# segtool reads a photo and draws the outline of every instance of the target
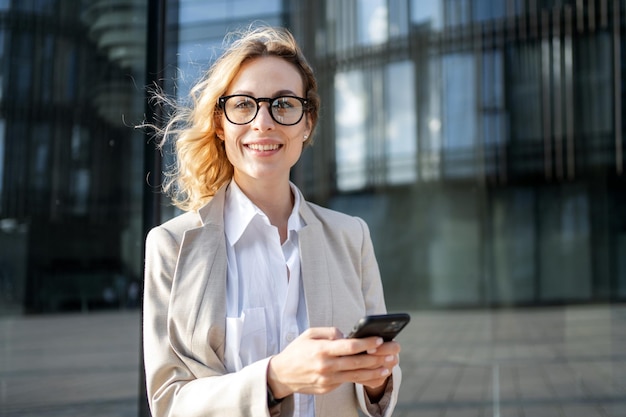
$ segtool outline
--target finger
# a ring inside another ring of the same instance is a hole
[[[335,341],[330,349],[329,354],[336,356],[347,356],[360,354],[379,347],[383,344],[383,339],[378,337],[367,337],[369,338],[353,339],[344,339]]]
[[[384,368],[391,369],[399,363],[399,359],[398,355],[378,355],[361,354],[357,355],[352,355],[339,358],[336,364],[338,371],[346,371],[364,369],[369,369],[371,370]]]
[[[333,327],[314,327],[308,329],[304,332],[303,332],[302,336],[312,339],[322,339],[331,340],[342,339],[343,335],[337,328]]]
[[[386,342],[381,346],[367,351],[368,354],[373,354],[385,356],[390,354],[397,355],[400,353],[401,349],[400,344],[394,341]]]
[[[386,368],[377,368],[375,369],[362,369],[350,371],[345,371],[340,374],[340,378],[345,382],[350,382],[359,383],[364,385],[375,386],[379,385],[391,374],[391,370]]]
[[[376,356],[364,354],[358,354],[352,355],[344,356],[338,359],[337,364],[337,369],[342,372],[347,371],[365,369],[376,369],[381,367],[382,358]]]
[[[388,379],[388,375],[387,377],[380,378],[368,381],[364,381],[360,382],[362,385],[375,389],[379,388],[384,385],[386,385]]]

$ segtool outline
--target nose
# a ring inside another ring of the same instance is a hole
[[[259,103],[259,109],[257,114],[255,118],[252,123],[253,128],[261,131],[270,130],[275,127],[275,122],[272,117],[270,113],[270,107],[269,103]]]

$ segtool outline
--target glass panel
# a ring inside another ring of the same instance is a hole
[[[445,0],[445,23],[447,27],[451,27],[465,25],[469,24],[471,19],[471,11],[470,7],[471,5],[470,0]]]
[[[142,195],[145,178],[143,171],[145,134],[133,127],[144,120],[144,103],[147,0],[89,1],[37,0],[0,3],[0,67],[2,119],[0,125],[0,327],[3,343],[0,367],[2,373],[1,414],[20,415],[97,415],[137,415],[139,388],[140,288],[143,272],[143,228]]]
[[[282,10],[282,0],[265,0],[261,2],[257,0],[184,0],[180,1],[179,14],[179,21],[191,24],[216,21],[222,23],[231,20],[257,20],[262,18],[267,15],[275,18]]]
[[[519,47],[507,49],[506,61],[507,77],[511,80],[507,88],[508,100],[507,105],[510,110],[511,130],[511,141],[517,143],[522,146],[524,142],[539,142],[542,138],[541,87],[541,51],[537,45],[520,45]]]
[[[428,268],[426,273],[429,280],[430,298],[432,305],[442,307],[456,305],[474,305],[482,303],[481,285],[482,271],[481,255],[482,251],[480,236],[481,230],[480,200],[481,195],[475,190],[468,187],[442,187],[432,195],[432,199],[428,204],[431,225],[430,230],[430,238],[427,244],[427,262]]]
[[[3,67],[3,78],[8,79],[6,96],[13,99],[3,104],[7,110],[3,130],[2,201],[0,217],[7,224],[14,224],[25,233],[5,236],[4,247],[14,238],[24,250],[19,257],[11,258],[11,270],[24,272],[12,277],[14,291],[26,288],[26,293],[12,295],[12,304],[2,306],[1,311],[41,313],[138,306],[138,298],[130,299],[127,289],[141,280],[142,270],[141,192],[143,151],[141,134],[127,125],[140,122],[144,114],[142,93],[136,92],[145,74],[144,62],[145,32],[145,3],[130,1],[112,8],[98,1],[83,5],[79,2],[58,9],[46,6],[37,10],[41,24],[32,26],[31,8],[25,3],[10,13],[21,24],[13,27],[5,49],[9,64]],[[124,235],[130,238],[132,250],[123,250],[121,244]],[[62,29],[54,23],[62,16],[66,24]]]
[[[536,223],[536,198],[533,189],[529,187],[511,187],[510,189],[494,192],[491,202],[492,211],[490,226],[493,231],[492,243],[493,247],[493,277],[489,291],[489,301],[495,304],[504,305],[527,304],[533,301],[537,290],[535,287],[537,262],[535,255],[537,248],[537,232],[535,228],[528,226]]]
[[[0,117],[0,207],[3,207],[4,191],[3,193],[4,188],[5,166],[5,119]]]
[[[476,170],[474,148],[477,136],[476,91],[476,72],[475,59],[472,54],[450,54],[443,57],[443,121],[442,126],[445,164],[444,168],[445,176],[450,178],[455,177],[472,177]]]
[[[386,0],[358,0],[357,6],[358,14],[358,37],[359,43],[370,45],[385,43],[388,39],[389,33],[388,10]]]
[[[368,107],[363,75],[359,70],[354,72],[338,73],[335,77],[335,110],[336,142],[335,146],[337,171],[337,184],[339,189],[344,190],[357,189],[363,187],[366,183],[365,168],[367,147],[366,146],[366,124]]]
[[[576,80],[578,95],[576,121],[578,125],[578,131],[586,137],[585,146],[590,152],[589,156],[592,164],[601,163],[602,159],[609,155],[603,155],[603,150],[614,139],[608,136],[613,124],[613,119],[611,110],[613,93],[611,81],[612,73],[611,50],[612,46],[608,34],[601,33],[594,37],[579,40],[575,61]]]
[[[414,91],[414,70],[412,62],[402,62],[389,65],[386,69],[385,101],[387,150],[387,181],[391,184],[395,184],[411,182],[416,179],[416,168],[417,146],[416,134],[417,130],[416,119],[415,96],[411,94],[404,94],[404,91]]]
[[[503,157],[503,151],[506,147],[507,135],[507,122],[504,104],[503,61],[501,51],[485,51],[482,55],[482,75],[480,96],[482,117],[479,123],[482,123],[483,149],[478,151],[477,157],[482,153],[484,171],[486,175],[503,177],[505,169]]]
[[[543,301],[572,301],[587,300],[592,296],[591,287],[591,256],[589,244],[589,206],[588,197],[583,186],[562,186],[558,198],[554,198],[555,194],[548,188],[541,196],[539,211],[541,215],[539,219],[538,232],[540,234],[539,251],[540,256],[538,273],[541,278],[540,294]]]
[[[396,1],[388,2],[389,12],[389,36],[391,37],[406,36],[409,31],[409,19],[408,6],[409,0],[398,0]]]
[[[411,0],[411,20],[413,24],[419,27],[426,25],[429,30],[440,30],[443,26],[443,0]]]
[[[472,4],[473,10],[473,21],[487,21],[497,19],[501,19],[505,17],[505,9],[510,0],[502,1],[498,1],[494,2],[490,0],[473,0]]]
[[[417,71],[419,97],[420,102],[418,106],[419,116],[418,120],[423,122],[418,124],[419,133],[419,162],[420,178],[425,181],[437,180],[440,176],[442,168],[442,102],[443,98],[441,60],[437,57],[428,55],[425,65],[417,61],[418,67]]]

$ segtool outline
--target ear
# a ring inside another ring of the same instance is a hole
[[[220,126],[218,127],[216,127],[215,132],[216,135],[220,140],[224,141],[224,132],[222,127]]]
[[[306,124],[306,129],[305,129],[303,137],[305,142],[309,137],[310,139],[311,131],[311,123],[310,119],[307,113]]]

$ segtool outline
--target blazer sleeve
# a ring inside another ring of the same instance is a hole
[[[361,262],[361,272],[362,294],[364,299],[366,311],[368,315],[377,314],[383,314],[387,312],[386,308],[382,283],[378,265],[375,255],[373,245],[368,227],[363,219],[356,217],[361,227],[362,233],[361,252],[360,256]]]
[[[363,238],[361,252],[362,291],[364,299],[367,314],[383,314],[387,312],[385,304],[383,288],[378,265],[376,259],[372,242],[368,226],[362,219],[357,218],[361,225],[363,232]],[[387,389],[383,398],[380,402],[380,408],[376,405],[372,406],[367,398],[363,385],[359,384],[355,384],[355,389],[358,402],[362,412],[369,417],[391,417],[397,403],[399,389],[402,378],[402,374],[399,365],[393,368],[391,376],[388,384],[391,384],[391,389]]]
[[[185,312],[173,311],[170,301],[175,273],[178,263],[180,243],[176,235],[162,227],[157,227],[150,232],[146,240],[143,331],[144,359],[148,400],[153,417],[260,416],[271,416],[267,404],[266,374],[269,358],[256,362],[235,373],[227,373],[216,352],[209,348],[202,359],[191,353],[191,348],[186,345],[187,335],[175,326],[173,318]],[[287,399],[280,405],[287,414],[294,402]],[[185,322],[185,317],[177,317],[178,321]],[[271,415],[278,415],[274,408]]]

